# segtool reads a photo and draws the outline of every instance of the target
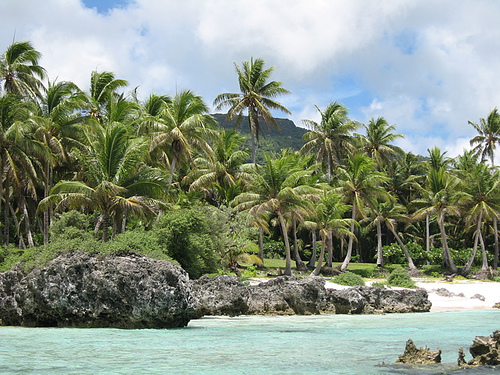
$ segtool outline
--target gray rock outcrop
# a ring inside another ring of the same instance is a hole
[[[50,262],[47,266],[35,269],[27,274],[18,268],[12,271],[0,274],[0,321],[2,325],[71,327],[159,328],[181,327],[186,325],[195,314],[196,306],[191,294],[188,275],[179,267],[168,262],[135,255],[102,257],[98,257],[83,253],[65,253]]]
[[[233,276],[220,276],[213,279],[205,277],[192,281],[192,291],[197,303],[199,315],[227,315],[232,316],[248,314],[271,315],[304,315],[329,313],[346,314],[402,313],[415,312],[425,312],[430,310],[431,304],[426,291],[422,289],[412,290],[396,290],[368,287],[354,287],[341,290],[325,289],[325,280],[319,277],[312,277],[302,278],[283,276],[255,285],[247,286]]]
[[[472,344],[469,349],[470,354],[472,355],[473,359],[465,363],[463,349],[460,347],[459,353],[458,364],[461,366],[495,366],[500,365],[500,329],[487,336],[476,336]]]

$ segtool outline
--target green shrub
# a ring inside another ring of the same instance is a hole
[[[350,271],[364,278],[369,278],[373,276],[374,270],[371,268],[362,268],[358,269],[353,269]]]
[[[213,231],[208,224],[208,219],[205,213],[200,210],[194,209],[181,209],[173,211],[166,212],[159,221],[154,230],[159,244],[165,253],[178,262],[192,278],[197,278],[206,273],[214,273],[217,269],[217,259],[215,250],[217,247],[216,237],[212,237]]]
[[[285,247],[283,242],[279,241],[269,240],[263,244],[264,253],[264,257],[270,259],[283,259],[285,256]]]
[[[416,287],[415,283],[411,278],[407,271],[402,268],[398,267],[393,270],[389,276],[387,280],[387,285],[392,286],[407,288],[414,288]]]
[[[362,277],[354,273],[349,271],[345,271],[345,272],[336,276],[331,281],[337,284],[349,286],[362,286],[366,285]]]
[[[372,287],[385,288],[385,284],[378,282],[374,282],[373,284],[372,282]]]
[[[72,211],[65,212],[57,216],[53,221],[50,227],[51,242],[62,240],[75,239],[82,239],[84,240],[92,238],[91,226],[90,221],[91,223],[90,217],[76,210],[70,210]]]

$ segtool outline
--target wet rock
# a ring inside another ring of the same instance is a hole
[[[26,273],[19,269],[0,274],[0,320],[3,325],[71,327],[157,328],[181,327],[186,325],[195,314],[196,306],[190,291],[189,277],[183,269],[168,262],[135,255],[99,257],[83,253],[65,253],[53,260],[46,266]]]
[[[417,348],[413,341],[409,339],[406,344],[404,353],[398,359],[395,363],[414,364],[426,364],[441,363],[441,350],[437,349],[436,351],[432,352],[427,348]]]

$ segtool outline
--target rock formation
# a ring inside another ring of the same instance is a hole
[[[470,354],[474,357],[469,362],[465,362],[463,350],[461,347],[459,353],[458,364],[461,366],[495,366],[500,365],[500,357],[499,353],[500,347],[500,329],[488,336],[476,336],[472,344],[469,349]]]
[[[436,351],[432,352],[427,348],[417,348],[413,341],[409,339],[406,344],[405,350],[403,354],[398,359],[395,363],[414,364],[428,364],[441,363],[441,350],[437,349]]]
[[[325,289],[325,280],[319,277],[298,278],[291,276],[283,276],[255,285],[246,286],[234,276],[220,276],[213,279],[205,277],[192,282],[192,291],[197,303],[199,315],[226,315],[233,316],[245,314],[286,315],[298,314],[302,315],[328,313],[347,314],[355,314],[425,312],[430,310],[431,305],[426,291],[422,289],[414,290],[395,290],[367,287],[354,287],[342,290]]]
[[[101,257],[94,256],[84,253],[65,253],[53,260],[46,266],[27,273],[18,268],[12,271],[0,274],[0,321],[2,325],[76,327],[158,328],[182,327],[186,325],[194,315],[196,308],[190,292],[189,278],[181,268],[170,263],[136,255]]]

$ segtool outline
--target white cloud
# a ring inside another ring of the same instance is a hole
[[[297,0],[285,2],[277,0],[236,1],[232,0],[182,1],[136,0],[123,9],[115,9],[105,16],[84,8],[79,0],[24,0],[18,1],[0,0],[0,50],[10,45],[15,32],[17,40],[31,40],[44,57],[42,62],[52,78],[73,80],[85,90],[92,70],[111,70],[120,78],[129,80],[131,88],[140,85],[140,93],[146,96],[152,91],[171,94],[177,89],[192,89],[210,104],[217,94],[238,89],[233,63],[259,56],[276,69],[272,78],[280,81],[294,94],[279,99],[294,112],[292,118],[297,124],[303,118],[318,119],[315,104],[322,108],[334,100],[349,102],[349,110],[354,119],[365,122],[371,117],[383,116],[405,135],[408,149],[424,154],[434,144],[457,153],[460,142],[474,136],[468,120],[477,121],[500,103],[498,59],[500,51],[494,47],[500,37],[498,18],[500,3],[486,0],[473,1],[361,0]]]

